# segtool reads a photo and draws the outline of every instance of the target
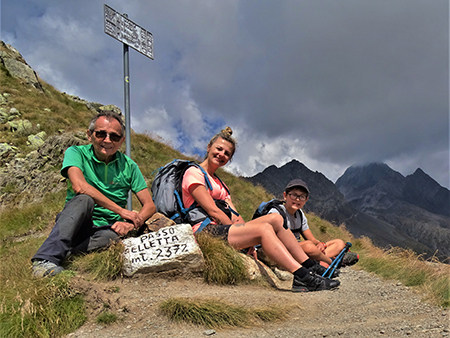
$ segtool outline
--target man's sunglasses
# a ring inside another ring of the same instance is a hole
[[[116,133],[108,133],[105,131],[102,130],[98,131],[94,131],[95,137],[102,140],[105,139],[108,135],[109,137],[109,139],[114,142],[119,142],[122,138],[124,136],[119,135]]]

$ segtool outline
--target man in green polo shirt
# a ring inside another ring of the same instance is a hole
[[[64,270],[60,264],[69,253],[87,252],[108,246],[112,242],[134,229],[138,229],[155,211],[155,207],[145,181],[136,163],[118,150],[124,141],[125,126],[119,114],[109,111],[105,111],[94,117],[90,123],[87,135],[91,144],[71,147],[66,150],[61,171],[62,175],[68,179],[66,203],[62,212],[58,214],[55,225],[49,236],[32,258],[33,266],[33,275],[39,277],[52,276]],[[128,193],[130,189],[135,193],[142,206],[139,212],[131,211],[126,209]]]

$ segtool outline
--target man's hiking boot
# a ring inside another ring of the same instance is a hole
[[[348,251],[348,252],[345,253],[341,263],[341,266],[345,267],[346,266],[350,266],[356,264],[359,260],[359,255],[356,253]]]
[[[323,276],[324,274],[327,270],[328,269],[319,264],[317,264],[309,268],[309,270],[316,274],[320,276]],[[331,278],[335,278],[339,276],[340,272],[340,270],[339,269],[335,269],[333,272],[333,275],[332,273]],[[327,277],[329,277],[329,275],[332,269],[330,269],[327,273]]]
[[[294,292],[306,292],[311,291],[330,290],[335,288],[339,286],[340,282],[336,280],[333,280],[319,276],[315,274],[310,271],[305,277],[301,278],[294,275],[292,290]]]
[[[34,260],[32,266],[33,276],[38,277],[55,276],[55,275],[60,273],[60,272],[64,271],[64,268],[46,260]]]

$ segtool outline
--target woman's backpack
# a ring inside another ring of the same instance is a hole
[[[197,162],[186,160],[174,159],[173,161],[157,169],[157,173],[152,183],[151,188],[152,196],[157,212],[161,213],[172,220],[177,224],[188,223],[192,225],[202,222],[197,232],[201,231],[205,226],[211,223],[209,216],[202,208],[198,206],[196,202],[189,206],[185,207],[182,201],[182,184],[183,176],[187,169],[194,166],[201,170],[205,179],[206,188],[212,191],[212,186],[205,170]],[[216,205],[229,215],[222,205],[225,201],[216,201]],[[219,178],[222,185],[229,193],[228,189]],[[230,208],[231,212],[235,211]]]

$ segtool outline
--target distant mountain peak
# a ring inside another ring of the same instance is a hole
[[[410,204],[424,209],[430,212],[446,216],[450,216],[450,191],[440,185],[420,168],[417,168],[414,173],[405,177],[401,174],[392,169],[387,165],[383,163],[370,163],[363,166],[353,166],[347,169],[343,175],[336,181],[336,185],[340,191],[353,206],[360,210],[376,210],[390,207],[399,202],[406,202]]]
[[[424,174],[428,176],[421,168],[417,168],[414,173],[414,175],[417,174]]]
[[[400,195],[403,188],[404,176],[398,172],[392,169],[384,163],[375,162],[363,165],[353,166],[349,167],[340,178],[336,181],[336,185],[339,190],[346,198],[349,202],[361,199],[365,192],[369,190],[375,190],[381,193],[396,196]]]
[[[417,180],[423,180],[428,182],[432,182],[440,186],[434,179],[424,172],[421,168],[417,168],[413,174],[406,176],[406,178],[410,178],[412,177]]]

